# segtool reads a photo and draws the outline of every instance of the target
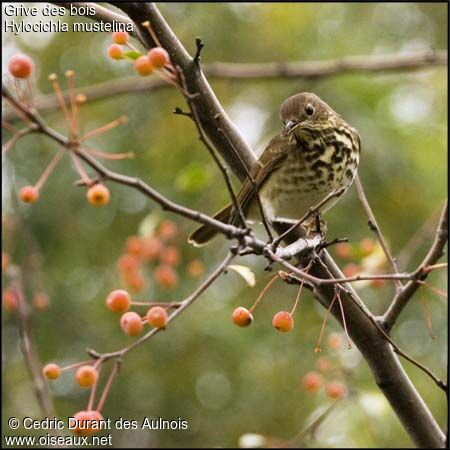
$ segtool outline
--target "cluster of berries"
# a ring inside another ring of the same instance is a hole
[[[158,286],[166,290],[174,289],[178,285],[179,277],[177,269],[181,262],[181,254],[179,248],[174,241],[178,234],[178,228],[175,222],[168,220],[162,220],[155,233],[144,237],[136,236],[130,236],[127,240],[125,246],[125,252],[118,258],[117,265],[122,283],[135,292],[140,292],[144,289],[146,281],[144,274],[144,269],[146,264],[153,264],[153,276]],[[189,277],[195,279],[201,276],[204,272],[205,268],[202,262],[197,259],[193,259],[187,265],[186,270]]]
[[[137,73],[142,76],[146,76],[157,73],[165,79],[173,73],[173,68],[171,64],[169,55],[165,49],[159,46],[151,49],[148,53],[144,55],[132,46],[130,42],[130,37],[128,33],[123,31],[113,33],[112,37],[113,43],[108,47],[107,52],[108,56],[115,60],[128,60],[132,62]],[[124,47],[129,47],[128,51],[124,51]]]

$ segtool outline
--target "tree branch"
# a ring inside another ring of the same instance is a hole
[[[422,262],[419,266],[415,273],[417,274],[416,279],[420,281],[425,280],[429,273],[426,268],[436,263],[443,255],[445,246],[448,240],[448,203],[446,201],[442,211],[438,226],[437,227],[433,244]],[[391,330],[399,316],[421,284],[411,279],[394,298],[387,310],[381,319],[381,323],[387,332]]]
[[[447,52],[443,50],[412,52],[408,54],[395,54],[379,56],[363,56],[323,61],[307,61],[276,63],[272,62],[264,63],[250,63],[244,64],[229,62],[215,62],[201,65],[205,76],[212,80],[237,80],[241,81],[263,79],[291,79],[295,80],[304,79],[313,79],[336,76],[351,73],[370,73],[408,71],[447,65]],[[91,101],[137,93],[154,91],[171,87],[161,78],[129,76],[84,87],[76,92],[82,92]],[[58,107],[58,101],[53,94],[37,96],[34,100],[35,107],[42,112],[51,111]],[[5,120],[11,120],[11,114],[5,114]]]

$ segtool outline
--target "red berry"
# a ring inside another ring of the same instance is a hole
[[[160,306],[156,306],[151,308],[148,310],[146,317],[148,324],[156,328],[163,328],[166,326],[168,319],[168,315],[166,309]]]
[[[181,256],[180,258],[180,253],[177,247],[173,246],[169,246],[167,247],[162,249],[161,253],[160,254],[160,259],[161,263],[170,265],[171,266],[177,266],[180,262]]]
[[[293,317],[292,316],[289,312],[285,311],[278,311],[274,316],[272,322],[273,327],[279,331],[283,332],[287,332],[291,331],[294,325]]]
[[[346,277],[350,277],[354,276],[358,274],[360,270],[360,266],[357,264],[353,263],[349,263],[342,268],[342,271]]]
[[[144,240],[137,236],[129,236],[126,242],[126,252],[135,256],[141,256],[143,252],[144,248]]]
[[[155,279],[163,288],[168,289],[172,289],[176,285],[178,281],[178,277],[176,272],[171,266],[167,265],[161,265],[155,269],[154,274]]]
[[[334,381],[329,383],[326,385],[326,392],[329,398],[334,399],[338,399],[343,397],[347,394],[347,390],[346,386],[342,383],[338,381]]]
[[[49,299],[48,297],[45,293],[41,292],[37,292],[33,298],[33,306],[37,309],[43,311],[49,308]]]
[[[164,240],[169,240],[175,238],[178,233],[178,227],[176,223],[170,220],[163,220],[160,224],[159,226],[158,233],[160,237]]]
[[[136,336],[140,334],[143,328],[142,318],[135,312],[128,312],[123,314],[120,320],[120,325],[122,329],[127,335],[132,336]]]
[[[82,387],[89,387],[93,386],[96,382],[98,378],[98,372],[96,368],[92,366],[88,365],[84,365],[79,368],[78,369],[75,376],[77,383]]]
[[[113,290],[108,296],[106,300],[106,304],[109,309],[114,312],[123,313],[129,310],[131,303],[131,298],[129,294],[126,290]]]
[[[335,350],[341,347],[343,343],[343,336],[338,333],[331,333],[328,337],[327,339],[328,345],[331,349]]]
[[[147,56],[141,56],[134,61],[134,65],[135,69],[139,75],[143,76],[147,76],[153,73],[153,67],[150,61]]]
[[[124,31],[117,31],[112,34],[112,39],[116,44],[120,44],[122,45],[126,44],[129,40],[129,36],[128,32]]]
[[[161,68],[168,64],[170,61],[169,55],[166,50],[161,47],[155,47],[150,50],[147,55],[153,67],[157,68]]]
[[[306,391],[314,393],[318,391],[319,391],[323,384],[323,380],[321,375],[317,372],[311,371],[304,375],[302,382],[303,387]]]
[[[71,423],[71,428],[73,425],[73,430],[75,434],[79,435],[86,436],[92,435],[100,431],[100,423],[103,419],[102,414],[98,411],[78,411],[74,416],[75,422]],[[94,425],[95,422],[99,425]]]
[[[9,289],[5,289],[3,292],[2,299],[2,303],[4,308],[8,311],[16,311],[18,307],[18,299],[16,295],[13,291]]]
[[[118,259],[117,264],[118,268],[121,272],[125,272],[125,273],[137,271],[139,267],[139,260],[134,256],[128,254],[124,254]]]
[[[43,373],[45,377],[51,380],[57,379],[60,375],[61,373],[61,369],[59,365],[52,363],[48,363],[50,364],[45,365],[43,369]]]
[[[155,236],[150,236],[144,240],[143,249],[143,257],[147,260],[153,261],[154,260],[159,256],[161,248],[161,242],[159,238]]]
[[[22,201],[26,203],[34,203],[38,200],[39,196],[39,190],[32,186],[25,186],[19,191],[19,196]]]
[[[34,68],[34,64],[31,58],[22,54],[18,54],[11,57],[8,64],[8,69],[11,74],[12,75],[17,78],[28,78],[31,74]]]
[[[359,244],[361,252],[363,256],[367,256],[372,253],[375,249],[376,245],[374,240],[370,238],[363,238],[360,242],[360,244]]]
[[[187,267],[187,272],[190,277],[195,279],[200,277],[205,271],[205,267],[203,263],[198,259],[193,259],[195,260],[190,261]]]
[[[107,51],[107,55],[111,58],[115,60],[118,60],[123,59],[123,50],[121,46],[117,44],[112,44],[108,47]]]
[[[108,188],[102,184],[96,184],[89,188],[87,192],[87,198],[89,203],[95,206],[103,206],[109,203],[110,197],[110,192]]]
[[[337,244],[336,243],[335,250],[336,254],[339,258],[343,259],[347,259],[351,257],[352,253],[352,245],[346,242],[342,242]]]
[[[232,317],[233,323],[241,327],[245,327],[249,326],[252,322],[253,321],[253,317],[249,310],[243,307],[239,307],[233,310]]]

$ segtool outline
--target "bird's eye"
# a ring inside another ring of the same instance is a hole
[[[315,110],[314,111],[314,107],[310,104],[306,104],[308,105],[306,106],[305,111],[308,116],[312,116],[313,115]]]

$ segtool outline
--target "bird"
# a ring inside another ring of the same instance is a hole
[[[357,173],[361,150],[361,140],[358,131],[348,123],[326,103],[313,93],[303,92],[290,97],[283,102],[280,108],[280,118],[283,124],[283,130],[272,139],[262,153],[250,174],[244,181],[236,197],[241,210],[249,222],[262,221],[261,207],[266,218],[271,224],[275,221],[293,222],[299,219],[313,207],[334,191],[340,190],[343,194],[352,183]],[[188,241],[195,246],[206,245],[218,232],[215,228],[203,224],[190,235]],[[241,218],[232,203],[217,212],[213,217],[217,220],[237,226],[241,225]],[[332,198],[321,207],[318,212],[323,213],[335,205],[341,195]]]

